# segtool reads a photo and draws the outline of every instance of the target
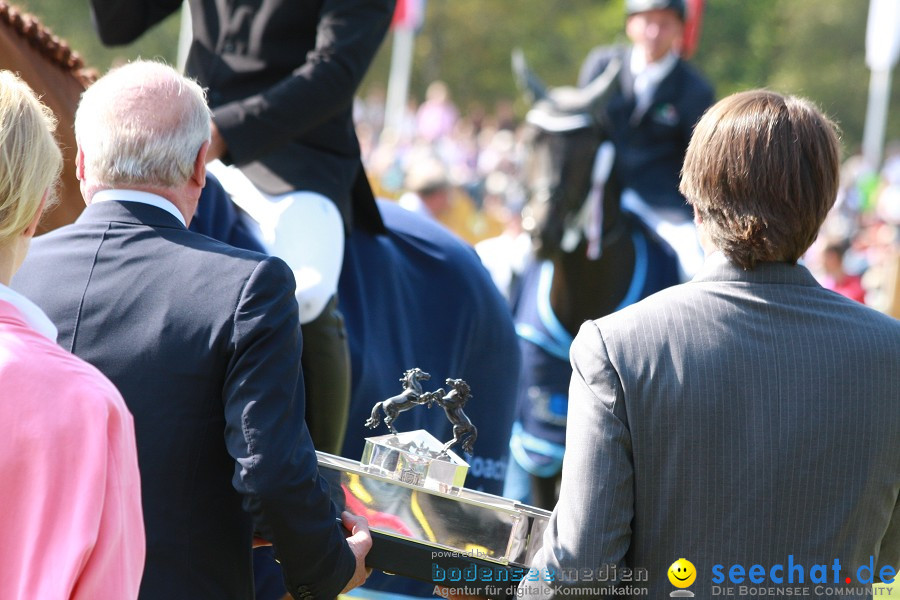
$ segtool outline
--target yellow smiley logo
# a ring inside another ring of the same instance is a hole
[[[684,558],[680,558],[670,566],[668,573],[668,578],[672,585],[678,588],[686,588],[694,583],[697,574],[696,569],[692,563]]]

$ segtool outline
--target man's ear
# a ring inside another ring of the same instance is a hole
[[[49,189],[44,192],[40,205],[32,221],[24,231],[23,235],[29,238],[33,237],[36,233],[39,224],[46,205],[49,194]]]
[[[78,145],[77,149],[75,166],[76,170],[76,178],[80,181],[84,181],[84,174],[85,170],[84,161],[84,156],[83,151],[80,145]]]
[[[210,142],[208,139],[200,148],[195,159],[194,167],[191,179],[197,186],[201,188],[205,186],[206,177],[206,157],[210,146]]]

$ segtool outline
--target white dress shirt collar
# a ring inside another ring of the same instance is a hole
[[[187,225],[184,217],[172,202],[158,195],[142,191],[123,189],[107,189],[95,192],[90,203],[109,201],[114,201],[137,202],[157,207],[171,214],[175,217],[187,228]]]
[[[0,301],[4,301],[9,303],[15,307],[22,315],[29,326],[42,335],[56,343],[58,333],[57,328],[41,309],[35,304],[23,295],[0,283]]]
[[[659,60],[648,64],[644,53],[633,50],[631,54],[630,68],[634,78],[634,90],[638,107],[644,107],[648,106],[660,82],[670,73],[677,63],[678,58],[676,54],[671,52]]]

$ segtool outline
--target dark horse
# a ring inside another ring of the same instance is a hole
[[[531,234],[535,258],[523,274],[511,296],[523,357],[523,369],[517,403],[517,418],[510,447],[518,465],[530,474],[530,498],[524,497],[522,471],[511,470],[507,492],[536,505],[551,509],[555,503],[563,453],[570,373],[568,351],[573,337],[584,320],[600,318],[678,282],[677,261],[669,246],[620,206],[620,186],[614,175],[615,152],[608,138],[604,112],[605,103],[617,82],[620,63],[614,63],[586,88],[557,88],[549,90],[528,69],[520,53],[513,56],[517,79],[534,102],[526,117],[529,152],[525,172],[528,200],[522,212],[523,227]]]
[[[465,380],[449,378],[444,381],[452,389],[445,395],[442,388],[438,390],[436,401],[444,410],[448,419],[453,426],[453,439],[449,441],[443,446],[442,451],[445,452],[456,443],[461,443],[461,448],[466,452],[472,454],[478,435],[478,431],[464,411],[463,408],[471,397],[471,389]]]
[[[420,382],[429,380],[431,375],[417,367],[406,371],[400,379],[404,389],[401,393],[377,403],[373,406],[370,418],[365,423],[366,427],[373,429],[379,425],[380,421],[379,411],[384,413],[384,424],[395,434],[399,433],[393,424],[401,412],[405,411],[420,405],[426,404],[430,407],[432,400],[432,395],[424,392]]]

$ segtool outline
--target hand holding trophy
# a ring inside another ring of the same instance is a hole
[[[446,378],[444,388],[426,392],[422,383],[431,380],[431,375],[418,367],[406,370],[400,379],[402,389],[400,393],[375,404],[365,426],[375,430],[383,422],[390,432],[384,435],[367,438],[361,462],[318,452],[320,473],[329,481],[333,499],[341,509],[367,518],[374,543],[367,557],[367,565],[383,571],[434,583],[436,590],[459,594],[452,582],[464,581],[480,596],[492,598],[507,597],[514,593],[516,581],[528,570],[526,566],[541,544],[542,534],[549,521],[549,512],[497,496],[463,487],[470,464],[452,449],[458,445],[464,454],[472,455],[478,431],[464,411],[466,404],[474,397],[468,384],[462,379]],[[423,405],[429,409],[436,405],[443,409],[452,427],[453,438],[443,443],[426,430],[398,431],[395,424],[402,413]]]

